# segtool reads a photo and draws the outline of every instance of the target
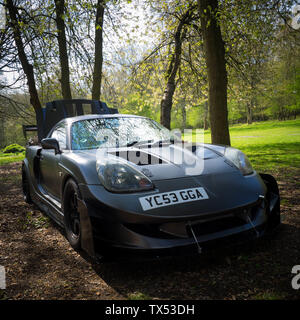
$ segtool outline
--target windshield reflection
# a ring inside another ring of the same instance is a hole
[[[71,132],[72,148],[74,150],[80,150],[104,148],[112,148],[139,145],[146,143],[154,143],[160,141],[173,141],[177,137],[172,136],[170,131],[153,120],[145,118],[131,117],[115,117],[113,118],[98,118],[78,121],[72,124]]]

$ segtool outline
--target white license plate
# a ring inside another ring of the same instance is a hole
[[[204,188],[200,187],[192,188],[172,191],[163,193],[159,193],[151,195],[144,197],[140,197],[139,200],[144,211],[154,209],[160,207],[168,206],[182,203],[187,202],[195,201],[204,200],[209,198]]]

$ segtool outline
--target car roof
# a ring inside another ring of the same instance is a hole
[[[90,115],[85,115],[68,118],[66,119],[70,119],[72,123],[73,122],[81,120],[86,120],[100,118],[114,118],[129,117],[144,118],[144,117],[136,115],[120,114],[105,114],[101,115],[97,114],[92,114]]]
[[[101,114],[103,115],[97,114],[92,114],[88,115],[85,115],[73,117],[69,117],[62,120],[57,124],[61,123],[65,121],[69,124],[79,121],[84,120],[98,119],[113,118],[147,118],[145,117],[136,115],[120,114]]]

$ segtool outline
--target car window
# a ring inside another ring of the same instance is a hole
[[[59,143],[60,149],[66,149],[66,128],[65,124],[62,124],[55,128],[50,137],[56,139]]]

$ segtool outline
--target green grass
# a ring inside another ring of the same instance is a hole
[[[237,125],[230,127],[231,146],[237,148],[247,154],[254,168],[261,171],[275,170],[281,168],[300,168],[300,119],[295,120],[258,122],[247,126],[247,124]],[[204,132],[204,140],[207,144],[211,142],[210,131],[208,130]],[[185,134],[184,139],[191,141],[195,141],[195,135],[189,134]]]
[[[25,156],[25,153],[6,153],[0,152],[0,165],[9,164],[9,163],[18,162],[23,160]]]

